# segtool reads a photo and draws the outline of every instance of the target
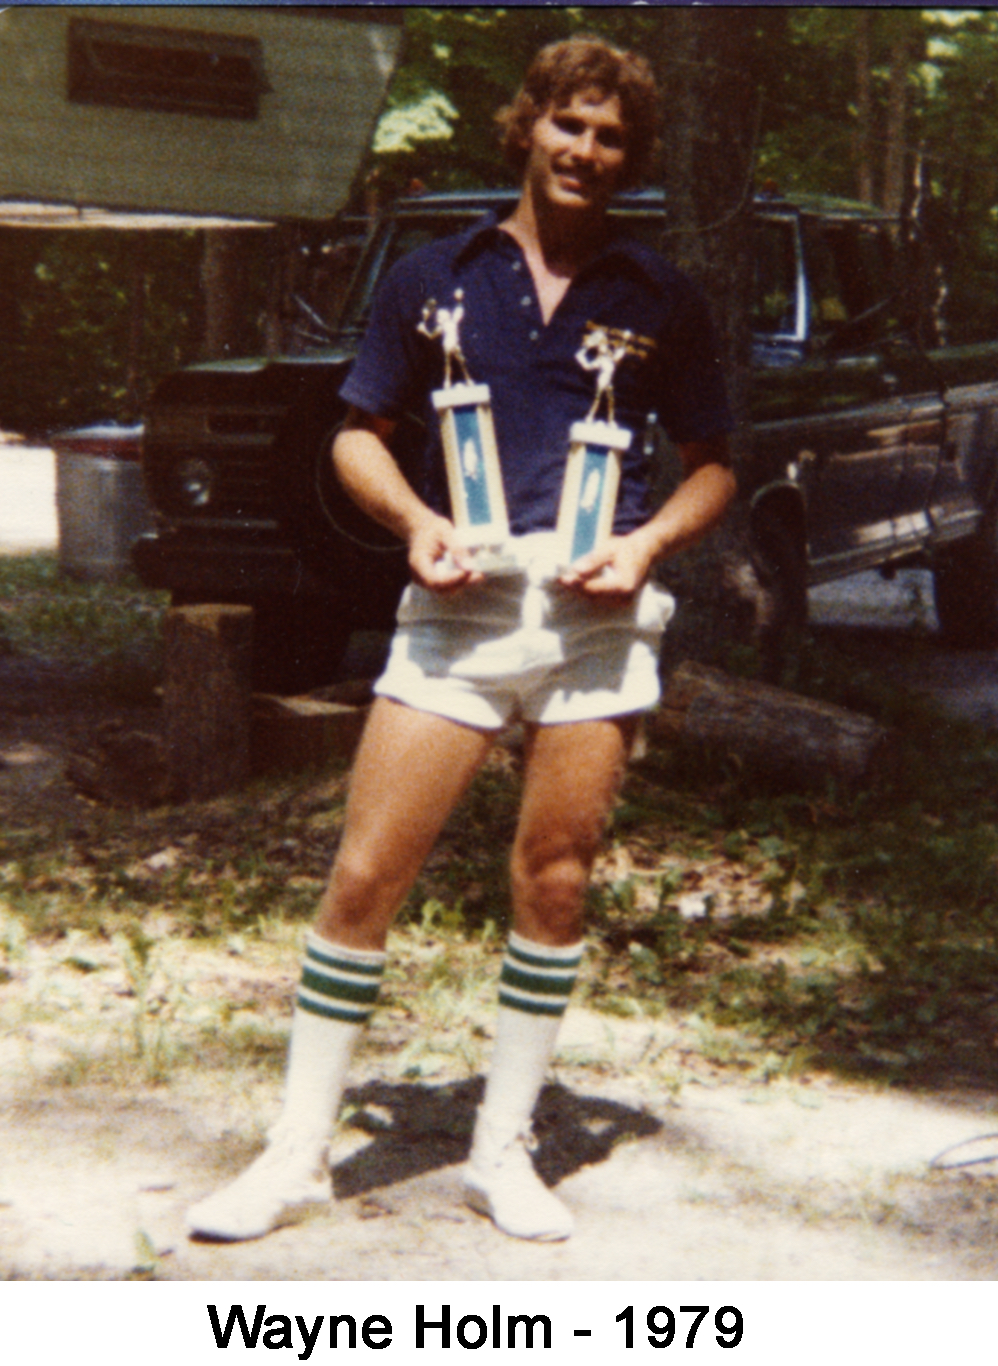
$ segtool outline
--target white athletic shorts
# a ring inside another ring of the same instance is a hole
[[[375,686],[375,693],[478,729],[495,730],[519,719],[548,725],[627,715],[654,707],[660,696],[658,665],[661,636],[676,606],[670,594],[649,583],[624,607],[591,601],[552,582],[555,550],[554,533],[541,532],[514,539],[513,549],[523,572],[488,577],[483,583],[446,596],[410,584],[402,599],[387,667]]]

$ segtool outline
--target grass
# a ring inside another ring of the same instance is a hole
[[[869,788],[791,793],[770,789],[704,757],[655,750],[628,778],[589,896],[592,940],[578,999],[611,1021],[683,1019],[691,1045],[680,1064],[674,1047],[658,1049],[653,1065],[670,1088],[685,1068],[734,1069],[761,1080],[813,1068],[919,1087],[993,1086],[998,1079],[998,734],[949,720],[928,704],[887,684],[863,658],[825,636],[805,642],[793,681],[799,690],[866,712],[896,730],[898,762]],[[241,1058],[269,1070],[281,1056],[299,932],[311,917],[337,841],[346,775],[334,771],[257,785],[214,803],[136,812],[82,806],[44,823],[11,809],[0,842],[0,981],[17,985],[35,951],[57,955],[65,1000],[97,1000],[83,988],[115,971],[127,994],[92,1035],[65,1063],[66,1076],[83,1076],[94,1057],[135,1066],[152,1081],[204,1059]],[[480,1066],[492,1016],[495,976],[509,915],[506,861],[520,796],[517,764],[507,756],[485,768],[447,827],[400,916],[377,1046],[392,1050],[407,1076],[467,1075]],[[97,668],[112,689],[128,678],[156,677],[160,598],[132,586],[80,585],[59,580],[52,556],[0,561],[0,621],[9,652]],[[281,989],[227,987],[233,994],[219,1005],[202,999],[185,963],[199,952],[279,981]],[[30,1011],[59,1013],[40,985]],[[415,1043],[403,1027],[418,1018],[422,1034]]]
[[[160,624],[168,602],[168,594],[149,592],[133,578],[119,583],[84,583],[61,577],[56,556],[46,551],[20,557],[0,557],[0,654],[39,659],[73,669],[86,669],[91,688],[124,701],[148,699],[161,674]]]
[[[933,707],[884,684],[875,674],[826,646],[811,645],[803,682],[813,693],[863,710],[898,730],[899,762],[876,786],[855,792],[767,793],[719,768],[714,773],[679,756],[657,756],[628,789],[623,833],[633,835],[658,821],[673,851],[708,870],[720,893],[733,874],[767,902],[743,913],[685,923],[675,911],[677,886],[663,884],[652,914],[629,915],[626,887],[597,888],[597,915],[612,947],[630,949],[636,991],[675,1008],[694,1010],[720,1025],[748,1029],[788,1058],[859,1075],[924,1084],[993,1084],[998,1075],[998,754],[995,734],[947,719]]]

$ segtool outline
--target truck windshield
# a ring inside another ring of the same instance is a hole
[[[847,330],[851,343],[886,333],[896,323],[890,307],[896,290],[894,247],[886,224],[851,221],[830,222],[803,218],[802,223],[804,248],[809,286],[809,333],[816,339],[828,339]],[[855,333],[858,326],[863,332],[862,338]]]
[[[452,212],[439,215],[423,214],[387,220],[373,239],[361,262],[342,312],[340,330],[351,335],[362,333],[366,329],[377,288],[397,261],[414,250],[442,237],[458,233],[482,216],[481,211],[469,211],[466,215]]]

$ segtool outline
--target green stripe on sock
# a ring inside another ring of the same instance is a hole
[[[307,943],[305,952],[306,960],[311,959],[325,967],[332,968],[337,970],[380,979],[384,969],[384,963],[368,963],[347,958],[341,958],[315,949],[313,945]]]
[[[374,961],[362,961],[338,953],[336,944],[316,943],[313,936],[307,938],[297,1005],[304,1011],[328,1019],[353,1024],[364,1024],[370,1016],[376,1003],[384,968],[384,957],[373,955]]]
[[[573,987],[576,973],[572,970],[568,975],[554,976],[550,977],[526,972],[507,960],[501,968],[500,983],[515,987],[521,991],[540,995],[569,996]]]
[[[569,954],[546,953],[545,946],[515,942],[515,936],[510,937],[500,972],[499,991],[499,1005],[528,1014],[555,1017],[563,1014],[574,986],[582,956],[582,948],[573,946]]]
[[[321,1004],[311,999],[299,995],[297,999],[298,1008],[315,1015],[325,1018],[353,1024],[364,1024],[371,1013],[370,1009],[351,1009],[347,1007],[338,1007],[332,1004]]]
[[[340,977],[334,977],[318,973],[306,965],[302,974],[302,985],[323,996],[373,1007],[377,999],[380,982],[364,983],[356,983]]]
[[[530,1014],[553,1016],[563,1016],[566,1006],[546,1003],[535,1000],[526,1000],[522,998],[510,996],[500,990],[499,995],[499,1005],[508,1008]]]
[[[510,943],[506,949],[506,959],[513,959],[528,966],[573,971],[577,970],[581,963],[582,955],[581,949],[575,956],[569,958],[551,957],[529,953]]]

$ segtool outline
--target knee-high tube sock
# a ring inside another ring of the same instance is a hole
[[[383,952],[352,950],[328,941],[313,932],[308,932],[302,976],[294,1015],[282,1113],[271,1132],[271,1139],[290,1132],[321,1143],[328,1137],[337,1116],[354,1043],[375,1006],[386,957]]]
[[[554,1049],[560,1024],[581,962],[583,943],[560,947],[537,944],[514,932],[510,935],[500,977],[497,1035],[475,1137],[476,1147],[483,1142],[501,1146],[526,1131]]]

